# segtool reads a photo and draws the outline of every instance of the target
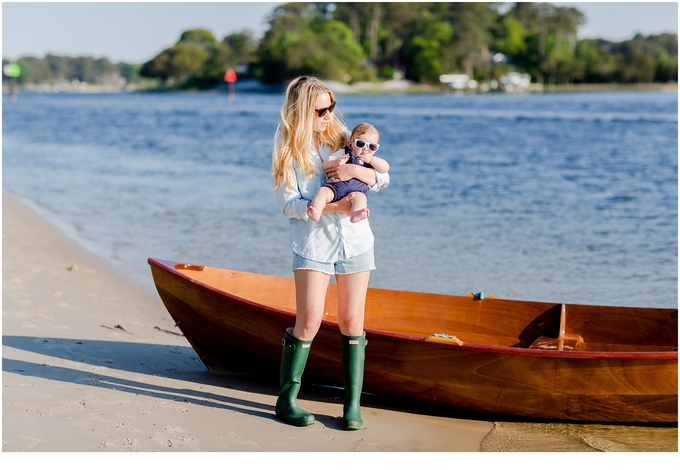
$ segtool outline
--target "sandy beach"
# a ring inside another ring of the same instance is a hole
[[[342,409],[341,391],[306,388],[300,393],[301,403],[317,417],[316,425],[298,429],[275,420],[276,383],[261,377],[211,375],[176,327],[157,295],[133,284],[102,260],[87,252],[24,205],[3,194],[3,390],[2,439],[4,452],[188,451],[285,452],[476,452],[494,426],[493,422],[437,416],[370,405],[363,405],[365,428],[357,432],[343,432],[338,424]]]
[[[379,397],[366,396],[361,402],[365,428],[357,432],[341,431],[342,391],[306,385],[299,396],[302,405],[316,415],[317,424],[306,428],[295,428],[278,421],[274,415],[278,379],[245,374],[211,375],[176,327],[156,293],[142,288],[113,269],[106,261],[89,253],[20,202],[3,194],[2,209],[3,231],[3,332],[2,459],[13,459],[27,452],[37,459],[58,452],[85,458],[93,452],[249,452],[260,453],[301,452],[372,453],[371,458],[390,455],[399,462],[421,462],[424,453],[459,452],[486,452],[488,459],[502,451],[504,464],[526,465],[525,452],[574,452],[592,456],[592,452],[636,452],[642,457],[645,451],[677,452],[677,427],[666,428],[510,422],[497,422],[464,414],[443,416],[407,405],[383,402]]]

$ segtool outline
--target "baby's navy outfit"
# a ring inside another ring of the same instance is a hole
[[[360,192],[367,196],[370,187],[367,184],[355,178],[353,178],[347,181],[343,181],[323,184],[323,186],[328,187],[334,192],[334,199],[330,202],[336,202],[353,192]],[[356,164],[372,168],[370,164],[365,163],[358,159],[354,153],[346,146],[343,154],[349,154],[350,156],[346,164]]]

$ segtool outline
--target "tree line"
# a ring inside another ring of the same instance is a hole
[[[561,84],[574,83],[641,83],[677,81],[677,34],[639,35],[622,42],[578,38],[578,29],[585,21],[585,15],[576,8],[556,6],[549,3],[514,3],[508,8],[496,3],[462,3],[422,2],[416,3],[312,2],[282,4],[272,11],[264,37],[257,38],[247,30],[230,34],[218,41],[209,30],[195,29],[183,32],[176,44],[164,50],[144,64],[112,64],[106,59],[56,57],[49,55],[42,59],[27,57],[18,60],[24,71],[19,82],[33,83],[71,77],[90,82],[116,72],[130,82],[139,78],[156,79],[161,86],[209,88],[221,83],[227,68],[235,68],[241,78],[255,78],[266,84],[284,83],[299,74],[311,74],[345,83],[403,78],[420,83],[438,83],[440,74],[463,73],[479,81],[497,79],[510,70],[531,74],[533,82]]]
[[[78,57],[74,58],[49,54],[42,59],[30,56],[20,58],[15,62],[21,66],[21,74],[17,79],[18,84],[22,85],[27,84],[54,83],[77,80],[81,82],[91,83],[118,84],[121,78],[126,81],[133,81],[139,78],[139,65],[124,63],[113,64],[108,58],[95,59],[91,57]],[[10,61],[2,59],[3,66]],[[3,74],[3,80],[7,79]]]

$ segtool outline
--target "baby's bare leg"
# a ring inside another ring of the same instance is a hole
[[[311,202],[307,209],[307,214],[309,218],[316,222],[318,222],[322,214],[325,207],[334,197],[334,191],[327,187],[321,186],[315,194]]]
[[[365,219],[370,215],[370,213],[367,207],[367,196],[360,192],[353,192],[348,195],[348,198],[352,205],[352,210],[350,216],[350,222],[355,223]]]

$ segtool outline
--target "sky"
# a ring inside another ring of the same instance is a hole
[[[268,17],[279,2],[118,2],[114,3],[92,2],[2,2],[2,57],[13,60],[30,55],[42,58],[48,53],[73,57],[80,56],[105,57],[114,62],[144,63],[163,50],[175,44],[183,31],[196,28],[209,29],[219,42],[228,34],[249,29],[259,38],[266,30]],[[586,22],[578,31],[578,38],[599,38],[618,41],[632,38],[637,32],[645,35],[678,32],[678,2],[549,2],[555,5],[576,7],[586,15]]]

